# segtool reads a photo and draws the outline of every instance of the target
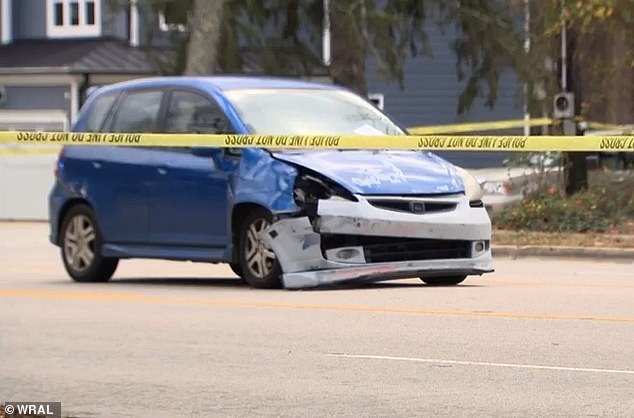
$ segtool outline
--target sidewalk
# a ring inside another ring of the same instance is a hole
[[[634,248],[587,247],[552,246],[534,245],[524,245],[520,246],[506,245],[492,245],[492,252],[494,257],[509,257],[514,259],[525,257],[547,257],[570,258],[576,258],[597,261],[612,261],[619,260],[627,262],[634,263]]]

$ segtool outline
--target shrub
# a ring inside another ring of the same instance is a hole
[[[526,230],[548,232],[607,232],[630,231],[634,222],[634,173],[623,173],[593,172],[589,179],[590,186],[588,190],[576,194],[572,196],[564,196],[558,191],[539,189],[526,196],[519,204],[508,208],[493,217],[494,226],[499,229]]]

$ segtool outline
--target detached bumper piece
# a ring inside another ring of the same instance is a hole
[[[429,213],[414,213],[396,208],[379,207],[376,203],[358,196],[359,202],[319,200],[317,215],[312,221],[308,217],[286,218],[273,223],[264,236],[275,252],[282,267],[284,286],[289,289],[305,288],[350,281],[378,281],[416,277],[431,277],[461,275],[479,275],[494,271],[490,248],[491,224],[485,208],[472,208],[465,199],[429,207],[443,208]]]

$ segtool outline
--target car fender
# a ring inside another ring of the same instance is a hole
[[[234,206],[241,203],[253,203],[264,207],[274,214],[299,211],[299,207],[295,203],[293,196],[293,190],[298,172],[296,168],[289,164],[275,159],[266,150],[260,149],[244,148],[239,166],[232,179],[233,202]]]

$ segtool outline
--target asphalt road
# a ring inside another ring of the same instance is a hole
[[[456,288],[430,288],[415,279],[384,284],[313,291],[256,291],[239,284],[226,266],[146,261],[123,262],[113,282],[102,284],[75,284],[63,272],[56,249],[46,242],[46,224],[0,224],[0,401],[61,401],[65,413],[83,417],[175,417],[179,416],[270,417],[634,417],[634,263],[591,262],[544,259],[497,260],[497,272],[482,278],[471,278]]]

